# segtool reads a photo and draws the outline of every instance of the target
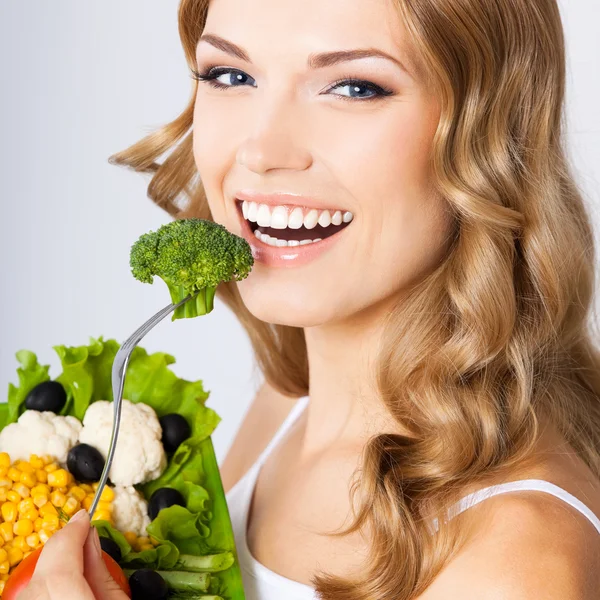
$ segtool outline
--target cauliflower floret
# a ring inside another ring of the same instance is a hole
[[[8,453],[12,461],[19,460],[29,460],[31,454],[52,456],[63,465],[66,463],[68,452],[76,444],[83,424],[73,416],[61,416],[49,411],[40,412],[33,410],[27,410],[19,417],[18,422],[7,425],[0,433],[0,452]]]
[[[122,532],[132,531],[139,536],[147,536],[146,528],[150,523],[150,519],[148,515],[148,504],[142,495],[132,486],[117,486],[113,488],[115,497],[112,503],[112,511],[115,527]]]
[[[114,485],[129,486],[147,482],[158,478],[166,468],[167,460],[161,440],[162,429],[155,411],[149,406],[143,403],[134,403],[125,399],[122,401],[120,430],[114,457],[109,473],[109,478]],[[83,420],[83,427],[79,436],[79,442],[88,444],[98,449],[106,460],[110,443],[113,421],[113,401],[94,401],[88,408]]]

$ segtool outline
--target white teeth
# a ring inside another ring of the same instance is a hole
[[[286,229],[288,225],[288,217],[287,210],[282,206],[276,206],[273,210],[271,215],[270,222],[270,227],[277,229]]]
[[[297,207],[292,210],[289,216],[288,221],[288,227],[292,229],[300,229],[303,224],[303,212],[301,207]]]
[[[311,209],[304,218],[304,227],[308,229],[313,229],[317,224],[319,216],[319,212],[315,209]]]
[[[300,240],[288,240],[280,239],[267,235],[269,234],[262,233],[257,229],[254,233],[255,237],[265,243],[272,246],[279,247],[295,247],[295,246],[308,244],[320,241],[323,239],[319,238],[313,240],[309,239],[298,241]]]
[[[323,210],[319,216],[318,221],[318,222],[322,227],[326,227],[330,225],[331,223],[331,216],[328,210],[324,210],[324,212]]]
[[[270,210],[268,206],[260,203],[258,211],[256,223],[257,222],[259,226],[269,227],[271,223],[271,217]]]
[[[311,209],[305,215],[302,207],[295,207],[290,213],[285,206],[272,207],[254,202],[242,201],[242,213],[246,220],[256,223],[260,226],[278,229],[299,229],[303,226],[308,229],[313,229],[318,224],[324,227],[350,222],[353,218],[353,214],[349,211],[343,212],[339,210],[334,211]]]
[[[258,204],[250,201],[248,209],[248,213],[246,219],[252,222],[256,222],[257,220],[258,208]]]

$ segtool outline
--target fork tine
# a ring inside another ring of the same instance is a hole
[[[164,318],[193,297],[193,294],[176,304],[170,304],[151,317],[130,336],[121,346],[117,352],[112,367],[112,381],[114,417],[110,443],[105,464],[93,501],[89,510],[90,517],[93,516],[108,478],[108,474],[114,457],[120,424],[122,399],[126,370],[131,355],[134,349],[144,336]]]

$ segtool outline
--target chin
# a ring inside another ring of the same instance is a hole
[[[243,280],[237,284],[243,302],[250,313],[256,318],[267,323],[300,327],[312,327],[324,324],[335,318],[336,310],[331,298],[325,298],[323,294],[315,293],[311,286],[305,286],[295,289],[299,286],[278,286],[273,283],[257,285],[247,280]]]

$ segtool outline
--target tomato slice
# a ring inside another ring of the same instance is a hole
[[[26,558],[14,569],[6,583],[2,596],[2,600],[17,600],[18,596],[28,584],[31,578],[43,547],[36,550]],[[102,550],[102,556],[105,563],[111,576],[130,599],[131,593],[128,580],[122,569],[114,559]]]

